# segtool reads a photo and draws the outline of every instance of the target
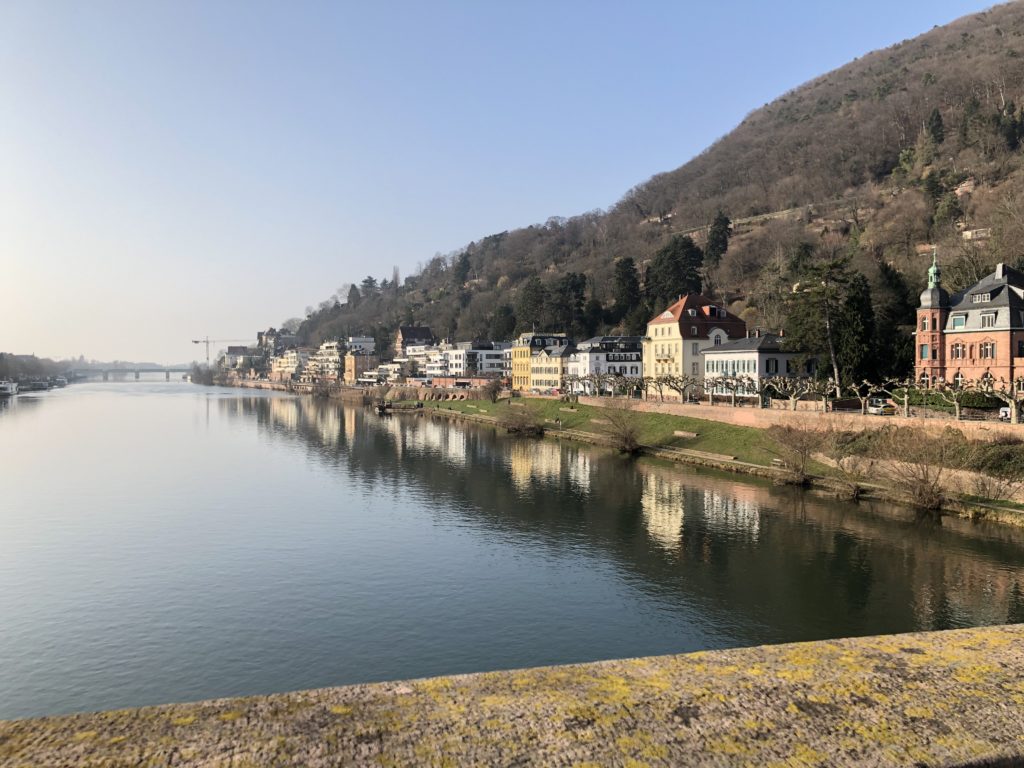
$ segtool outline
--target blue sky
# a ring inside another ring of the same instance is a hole
[[[247,338],[329,296],[343,283],[415,270],[417,264],[493,232],[613,205],[633,184],[682,164],[736,125],[744,115],[791,88],[871,50],[906,39],[989,4],[950,0],[842,3],[435,2],[71,2],[0,0],[0,351],[174,362],[193,358],[192,337]]]

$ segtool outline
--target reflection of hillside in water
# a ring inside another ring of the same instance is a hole
[[[1024,532],[945,518],[939,523],[884,504],[848,504],[797,491],[645,460],[630,462],[599,449],[576,444],[512,438],[485,427],[420,416],[378,417],[368,410],[309,399],[240,398],[241,408],[229,415],[253,420],[274,437],[300,444],[318,461],[344,468],[353,483],[388,477],[396,493],[417,492],[432,500],[431,515],[460,518],[488,537],[565,554],[570,546],[615,564],[635,587],[657,596],[669,612],[697,611],[731,643],[782,641],[1024,620],[1021,570]]]

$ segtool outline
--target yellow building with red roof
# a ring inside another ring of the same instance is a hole
[[[643,362],[644,376],[654,378],[686,375],[703,378],[704,364],[701,353],[703,349],[746,337],[746,325],[743,320],[701,294],[689,293],[649,321],[643,345]]]

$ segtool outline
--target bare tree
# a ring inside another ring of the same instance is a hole
[[[639,436],[640,432],[640,418],[635,409],[632,401],[627,400],[617,407],[604,409],[602,415],[606,423],[602,425],[602,432],[612,439],[614,447],[623,453],[634,454],[640,450]]]
[[[766,430],[768,436],[776,446],[772,452],[779,456],[792,475],[795,482],[805,484],[809,478],[809,465],[814,454],[822,449],[824,442],[824,434],[819,430],[786,424],[787,425],[773,425]]]

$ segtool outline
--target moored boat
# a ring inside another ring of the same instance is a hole
[[[0,397],[8,397],[17,394],[19,390],[19,386],[16,382],[5,380],[0,382]]]

